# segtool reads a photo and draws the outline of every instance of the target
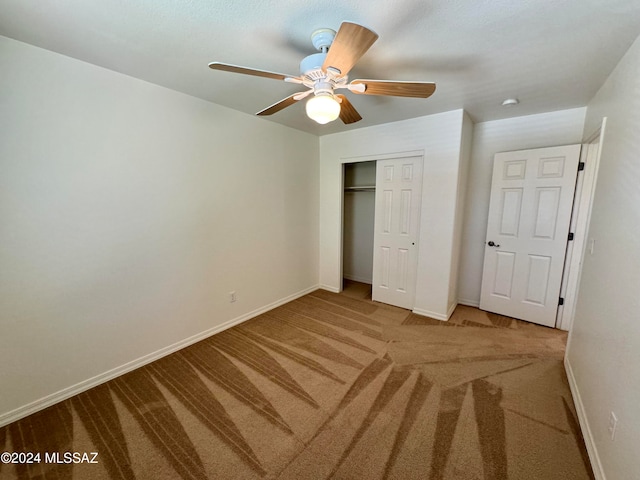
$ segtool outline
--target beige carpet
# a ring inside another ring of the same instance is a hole
[[[41,462],[29,465],[0,464],[0,478],[85,479],[412,479],[478,479],[567,480],[592,478],[562,363],[565,333],[460,306],[449,323],[444,323],[371,301],[368,286],[352,283],[342,295],[318,291],[31,416],[0,429],[0,451],[41,452]],[[44,463],[44,453],[97,452],[97,464]]]

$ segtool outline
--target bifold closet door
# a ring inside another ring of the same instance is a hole
[[[422,157],[409,157],[377,161],[376,171],[376,185],[373,276],[372,295],[373,300],[409,309],[414,307],[420,213],[422,174]]]

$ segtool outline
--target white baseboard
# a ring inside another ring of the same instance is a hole
[[[340,289],[332,286],[324,285],[319,285],[319,287],[317,288],[329,291],[335,293],[340,293]]]
[[[458,304],[459,304],[472,307],[479,308],[479,301],[463,299],[458,299]]]
[[[447,313],[445,314],[438,313],[416,308],[411,311],[416,314],[426,316],[438,320],[444,321],[448,321],[456,307],[458,303],[454,303],[449,309]]]
[[[589,424],[576,381],[569,361],[567,356],[565,356],[564,363],[567,376],[574,402],[579,422],[594,475],[596,480],[606,480],[606,476],[603,469]]]
[[[227,329],[244,322],[259,315],[314,291],[321,287],[315,285],[243,315],[230,320],[180,341],[110,370],[83,381],[8,412],[0,415],[0,427],[4,426],[69,398],[161,358]]]
[[[359,282],[361,283],[372,284],[372,278],[370,277],[363,277],[351,275],[344,274],[343,277],[344,278],[348,280]]]

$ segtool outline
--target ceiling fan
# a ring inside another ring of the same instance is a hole
[[[426,98],[433,94],[436,87],[434,83],[359,79],[348,82],[348,73],[357,62],[379,37],[376,33],[358,24],[343,21],[337,33],[330,29],[321,29],[314,31],[311,38],[314,46],[319,52],[305,57],[300,64],[301,75],[297,77],[289,75],[254,69],[217,62],[209,63],[211,69],[275,79],[305,86],[308,90],[293,94],[258,112],[259,116],[271,115],[313,94],[314,95],[306,104],[307,115],[321,125],[339,118],[347,125],[363,119],[344,94],[335,94],[336,90],[346,89],[356,94],[396,96],[403,97]]]

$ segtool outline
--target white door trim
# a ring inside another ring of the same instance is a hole
[[[574,240],[571,250],[567,252],[567,257],[565,261],[565,274],[563,280],[563,286],[565,303],[558,315],[556,327],[569,332],[573,323],[583,261],[587,245],[587,238],[601,155],[606,127],[607,118],[604,117],[601,126],[583,142],[583,151],[587,151],[584,157],[585,167],[582,177],[579,196],[574,204],[574,209],[572,221],[572,232],[574,232]]]

